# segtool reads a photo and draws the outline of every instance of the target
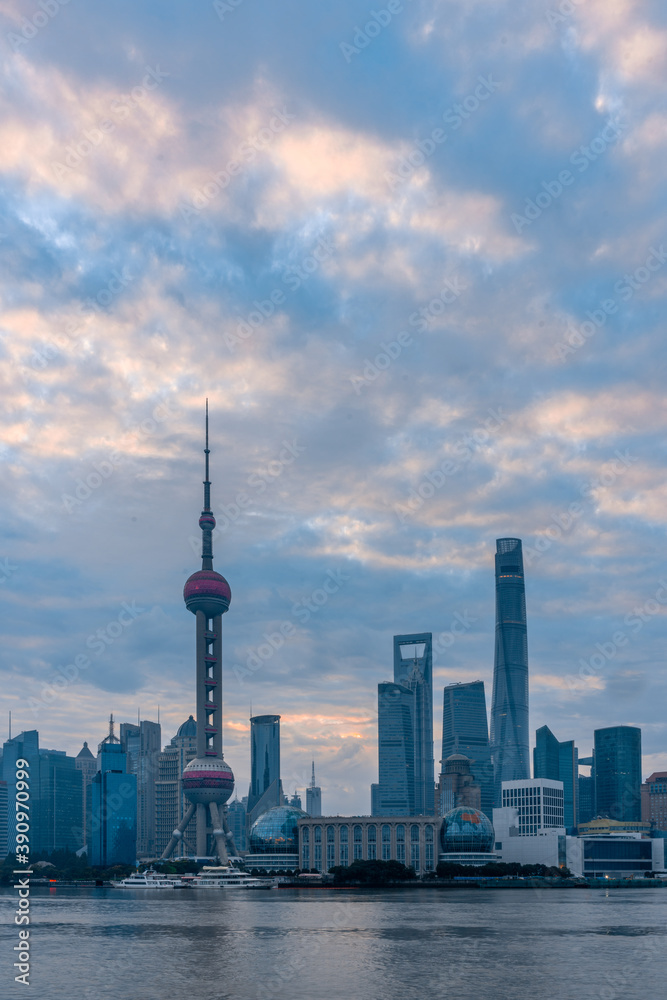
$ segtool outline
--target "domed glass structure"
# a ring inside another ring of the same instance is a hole
[[[297,828],[298,820],[309,815],[301,809],[291,806],[276,806],[271,808],[257,819],[250,830],[250,853],[287,854],[296,854],[298,850],[298,832]]]
[[[494,843],[494,829],[486,815],[479,810],[464,806],[460,806],[449,811],[444,817],[440,834],[442,851],[446,853],[483,853],[492,851]]]

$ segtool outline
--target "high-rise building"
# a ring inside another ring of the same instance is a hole
[[[390,815],[401,816],[415,816],[415,786],[414,775],[415,757],[414,736],[415,732],[414,717],[414,690],[397,683],[387,682],[378,684],[378,751],[379,781],[372,788],[372,816]]]
[[[82,811],[81,824],[83,843],[88,846],[88,852],[90,852],[91,816],[92,805],[91,800],[91,782],[97,770],[97,762],[95,757],[89,749],[88,743],[84,741],[82,748],[75,759],[75,765],[82,775]]]
[[[579,813],[578,806],[578,751],[573,741],[560,742],[546,725],[536,731],[536,745],[533,752],[533,769],[535,778],[548,778],[562,781],[564,790],[564,826],[570,830],[576,827]]]
[[[306,790],[306,810],[307,814],[313,817],[317,817],[322,815],[322,797],[321,788],[316,784],[314,760],[311,763],[312,770],[310,786]]]
[[[13,806],[8,812],[7,835],[7,853],[14,853],[16,849],[16,813],[13,804],[16,800],[16,761],[20,759],[26,760],[29,765],[31,799],[37,801],[39,797],[39,736],[37,730],[23,732],[13,738],[8,739],[3,745],[2,770],[2,778],[7,783],[8,801]]]
[[[495,557],[496,609],[495,648],[490,740],[494,771],[494,804],[500,806],[503,781],[527,780],[530,775],[528,699],[528,666],[525,591],[522,546],[520,539],[504,538],[497,540],[497,551]]]
[[[175,829],[179,826],[189,807],[189,803],[182,788],[182,775],[186,767],[197,755],[197,725],[191,714],[188,719],[182,724],[168,746],[158,755],[157,778],[155,783],[156,805],[156,841],[155,854],[160,855],[169,843]],[[188,843],[182,836],[176,846],[175,855],[181,857],[188,853],[195,855],[196,830],[193,830],[193,844]],[[196,824],[196,815],[191,822]]]
[[[432,671],[432,633],[394,635],[394,683],[409,689],[413,692],[413,729],[414,766],[412,771],[414,815],[433,815],[434,809],[433,698]]]
[[[595,813],[600,817],[628,821],[641,819],[641,731],[638,727],[626,726],[616,726],[595,730],[594,736],[595,798]]]
[[[270,808],[283,804],[283,793],[280,775],[280,715],[261,715],[250,718],[251,764],[251,779],[248,797],[248,822],[250,827],[261,814]]]
[[[213,570],[212,534],[216,524],[210,505],[208,399],[206,405],[204,505],[198,522],[202,533],[202,568],[190,576],[185,584],[183,594],[186,607],[196,617],[196,661],[197,757],[187,765],[182,776],[182,787],[190,805],[162,854],[163,858],[170,857],[196,813],[196,853],[198,857],[210,856],[210,850],[215,850],[222,866],[228,862],[228,845],[233,854],[236,850],[222,806],[227,802],[234,788],[234,777],[231,769],[224,759],[222,747],[222,616],[228,611],[231,599],[231,589],[225,577]]]
[[[577,826],[589,822],[595,816],[594,803],[595,797],[594,780],[593,776],[578,775],[578,803]]]
[[[154,856],[156,851],[156,790],[155,786],[158,774],[158,760],[161,748],[161,727],[159,723],[142,720],[138,724],[130,723],[121,723],[120,732],[121,745],[127,754],[129,771],[137,776],[137,819],[138,827],[137,851],[138,855]]]
[[[652,824],[658,830],[667,832],[667,771],[652,773],[641,786],[641,819]]]
[[[472,760],[463,754],[454,753],[443,762],[442,769],[436,791],[436,815],[444,816],[453,809],[460,806],[464,806],[476,810],[481,810],[481,786],[475,779],[471,769]]]
[[[247,841],[246,820],[247,812],[244,802],[248,800],[240,801],[236,798],[226,806],[227,815],[229,824],[236,846],[239,851],[243,851],[247,850]]]
[[[564,799],[562,782],[557,780],[538,778],[503,782],[501,790],[502,809],[511,809],[516,811],[519,836],[537,836],[544,830],[564,827]],[[498,810],[494,810],[494,826]]]
[[[294,808],[302,809],[302,802],[301,797],[296,789],[293,795],[289,801],[289,805]]]
[[[34,825],[30,852],[65,850],[75,852],[84,846],[84,832],[81,825],[83,810],[83,788],[82,773],[76,766],[76,760],[62,751],[41,749],[39,755],[38,799],[33,791],[32,797]],[[34,788],[36,774],[32,771],[31,777]]]
[[[137,818],[137,788],[136,775],[127,772],[127,756],[114,732],[113,716],[111,716],[108,736],[99,744],[97,761],[98,769],[91,783],[91,836],[89,856],[91,865],[109,867],[118,864],[134,864],[136,860]]]
[[[494,789],[484,683],[480,681],[457,683],[445,686],[443,694],[442,766],[453,753],[460,753],[470,758],[471,773],[481,789],[481,805],[476,806],[490,818],[492,814]]]

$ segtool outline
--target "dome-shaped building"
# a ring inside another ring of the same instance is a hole
[[[307,813],[297,807],[286,805],[279,805],[269,809],[259,817],[251,827],[249,839],[250,852],[245,859],[246,868],[262,868],[268,870],[292,871],[298,868],[299,849],[298,840],[298,820],[307,817]]]
[[[197,732],[196,722],[192,714],[190,715],[186,721],[181,724],[176,734],[176,739],[182,738],[196,740]]]
[[[451,810],[444,816],[440,834],[441,851],[439,861],[455,861],[459,863],[480,865],[498,859],[493,852],[495,835],[493,827],[487,816],[479,810],[465,806],[460,806]]]

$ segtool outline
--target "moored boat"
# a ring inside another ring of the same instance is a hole
[[[188,883],[176,876],[171,876],[149,870],[141,873],[137,872],[119,881],[112,881],[113,887],[130,888],[167,889],[185,888]]]
[[[193,888],[212,889],[270,889],[275,887],[273,880],[269,878],[260,878],[241,871],[231,866],[222,866],[218,867],[204,866],[198,875],[188,880],[188,884]]]

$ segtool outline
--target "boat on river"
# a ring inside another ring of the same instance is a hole
[[[204,866],[198,875],[187,879],[187,884],[191,887],[197,889],[235,890],[266,889],[276,888],[273,879],[256,877],[231,866]]]
[[[137,872],[119,881],[112,881],[112,886],[119,888],[172,889],[185,888],[188,883],[177,876],[171,876],[149,870],[141,873]]]

